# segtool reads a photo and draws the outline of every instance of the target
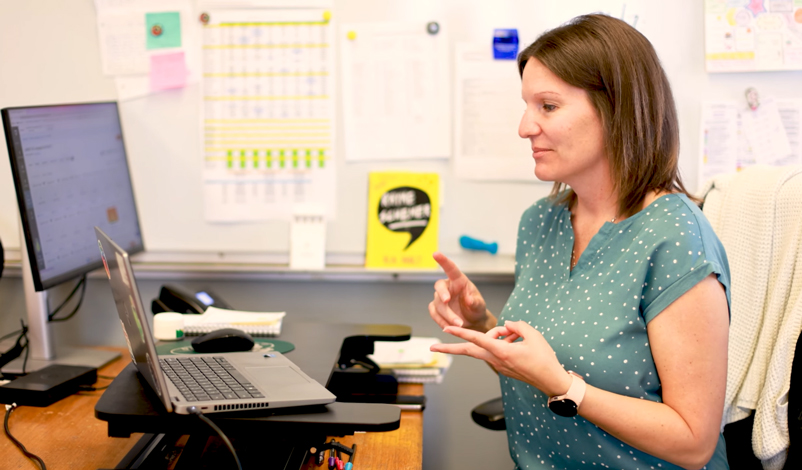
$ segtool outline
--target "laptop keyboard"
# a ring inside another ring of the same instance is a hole
[[[208,356],[204,357],[173,357],[159,358],[161,368],[188,402],[218,400],[241,400],[265,397],[240,373],[223,356]]]

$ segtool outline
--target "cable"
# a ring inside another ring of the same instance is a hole
[[[216,432],[226,445],[232,454],[235,460],[238,469],[242,470],[242,466],[235,450],[232,444],[228,438],[219,427],[203,414],[200,410],[193,406],[192,406],[187,410],[191,413],[196,415],[207,424]]]
[[[5,352],[0,353],[0,367],[4,366],[13,360],[20,356],[27,343],[27,337],[25,336],[27,332],[27,327],[21,319],[20,321],[22,328],[10,334],[3,336],[0,340],[5,339],[15,334],[19,333],[19,334],[13,346]],[[26,342],[24,346],[22,343],[23,338],[26,338]]]
[[[86,276],[84,274],[73,289],[63,302],[51,313],[48,316],[48,322],[57,322],[69,320],[71,318],[77,313],[84,299],[87,282],[86,281]],[[66,316],[62,318],[55,318],[55,316],[67,303],[75,294],[80,287],[81,289],[81,293],[77,304],[73,310]]]
[[[26,367],[30,349],[28,346],[29,346],[29,339],[27,336],[27,328],[23,331],[22,335],[25,339],[25,343],[23,347],[25,354],[22,367],[21,374],[24,375],[26,374]]]
[[[88,385],[83,385],[79,386],[78,391],[81,392],[90,392],[102,390],[106,389],[112,384],[107,384],[107,385],[99,387],[92,386]],[[115,377],[106,376],[102,376],[98,375],[97,377],[100,378],[113,380],[114,378]]]
[[[15,438],[10,432],[8,422],[11,414],[17,407],[16,402],[10,405],[6,405],[6,412],[4,420],[4,427],[5,433],[9,438],[23,453],[26,457],[38,463],[42,470],[46,470],[46,466],[42,459],[34,454],[29,452],[22,443]]]
[[[23,331],[23,329],[20,329],[13,332],[0,337],[0,341],[2,341]]]
[[[111,385],[108,385],[99,387],[85,386],[80,386],[78,389],[79,392],[90,392],[102,390],[106,389]]]
[[[58,313],[75,294],[84,281],[85,280],[85,276],[78,280],[78,281],[70,293],[53,312],[49,313],[48,316],[51,317]]]

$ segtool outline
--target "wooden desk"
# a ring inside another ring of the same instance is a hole
[[[327,438],[327,442],[332,438],[343,445],[350,446],[357,443],[357,452],[354,466],[360,470],[392,468],[398,470],[418,470],[422,468],[423,413],[419,411],[401,411],[401,427],[394,431],[378,433],[361,433],[350,436],[341,437],[331,436]],[[423,395],[424,389],[422,384],[399,384],[399,395]],[[317,470],[328,468],[325,463],[321,468],[310,464],[305,467],[306,470]]]
[[[9,427],[12,434],[32,453],[42,458],[49,470],[114,468],[117,464],[139,440],[141,433],[125,439],[107,437],[107,423],[94,418],[94,407],[103,391],[81,392],[70,396],[45,408],[23,406],[14,410],[9,419]],[[0,454],[3,468],[32,470],[37,469],[39,465],[26,458],[4,433],[0,437]],[[130,362],[128,349],[122,348],[98,348],[116,351],[122,353],[122,358],[114,361],[98,371],[98,375],[115,376]],[[104,386],[111,382],[107,379],[98,379],[96,386]]]
[[[142,435],[137,433],[128,438],[111,438],[107,436],[107,423],[94,418],[94,407],[103,391],[91,392],[82,392],[68,397],[46,408],[20,407],[13,412],[9,421],[10,432],[31,452],[43,459],[49,470],[114,468],[136,444]],[[422,468],[423,413],[415,411],[402,411],[401,416],[401,427],[395,431],[379,433],[362,433],[352,436],[333,438],[345,445],[358,444],[355,465],[361,470],[387,468],[387,463],[392,462],[392,468],[415,470]],[[31,470],[39,467],[25,456],[4,434],[0,438],[1,468]],[[123,357],[99,370],[99,375],[116,376],[129,362],[127,348],[100,348],[120,352]],[[399,394],[423,395],[423,385],[402,384],[399,388]],[[99,378],[97,386],[103,386],[111,381]],[[324,468],[311,465],[310,470]]]

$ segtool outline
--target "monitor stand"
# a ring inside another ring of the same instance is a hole
[[[97,349],[66,347],[58,347],[55,352],[55,356],[51,359],[33,357],[33,353],[30,352],[26,363],[24,357],[26,352],[23,352],[21,356],[2,367],[2,374],[17,375],[26,374],[55,364],[64,365],[71,365],[91,367],[98,369],[122,356],[116,352]]]
[[[97,349],[66,347],[54,348],[48,317],[47,291],[35,291],[25,235],[21,229],[21,256],[22,278],[26,303],[28,326],[28,348],[16,359],[5,365],[2,369],[3,374],[17,375],[38,370],[53,364],[70,365],[77,365],[98,368],[120,357],[120,353]],[[28,355],[27,362],[25,359],[26,351]]]

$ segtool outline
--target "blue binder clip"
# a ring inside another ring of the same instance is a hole
[[[493,47],[494,59],[511,60],[515,60],[518,52],[518,34],[517,29],[494,29]]]

